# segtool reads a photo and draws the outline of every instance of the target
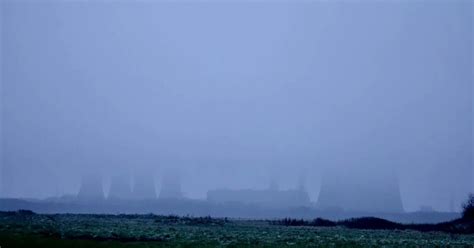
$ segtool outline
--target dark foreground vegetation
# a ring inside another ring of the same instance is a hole
[[[273,221],[271,224],[289,226],[302,226],[325,227],[334,227],[338,226],[353,229],[370,229],[374,230],[378,229],[383,230],[413,230],[423,232],[443,232],[459,234],[474,234],[474,194],[471,194],[463,205],[462,217],[455,220],[434,224],[403,224],[394,222],[379,218],[372,217],[352,218],[347,220],[335,221],[319,218],[309,221],[301,219],[296,219],[286,218],[281,220]]]
[[[0,247],[7,247],[468,247],[474,247],[474,235],[459,234],[438,231],[422,232],[411,230],[407,228],[386,227],[392,223],[383,220],[366,218],[337,222],[320,219],[311,222],[287,219],[279,221],[245,220],[206,217],[142,215],[37,214],[31,211],[25,210],[12,212],[0,212]],[[368,223],[377,230],[358,229],[360,224],[364,229]]]
[[[370,229],[374,230],[378,229],[383,230],[413,230],[423,232],[442,232],[462,234],[474,234],[474,221],[471,220],[461,219],[435,224],[402,224],[374,217],[364,217],[360,218],[355,218],[347,220],[337,221],[332,221],[320,218],[310,221],[299,219],[289,219],[287,218],[282,220],[272,221],[272,224],[288,226],[303,226],[326,227],[334,227],[338,226],[353,229]]]

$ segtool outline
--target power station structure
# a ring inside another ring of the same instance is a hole
[[[181,182],[179,172],[175,170],[169,169],[164,172],[164,174],[162,180],[161,188],[159,196],[160,199],[178,199],[183,198],[183,195],[181,189]]]
[[[355,174],[350,171],[340,172],[325,173],[321,187],[317,203],[317,207],[322,210],[334,211],[335,210],[341,210],[351,212],[382,213],[400,213],[404,211],[400,192],[398,179],[395,174],[388,171],[383,171],[379,170],[366,175]]]
[[[285,208],[310,206],[310,200],[307,192],[299,189],[281,190],[266,189],[262,190],[246,189],[239,190],[223,189],[211,190],[207,192],[207,200],[214,203],[224,204],[225,203],[237,203],[249,205],[255,205],[270,208]]]
[[[377,170],[365,174],[351,170],[327,172],[323,174],[323,179],[316,206],[321,211],[340,211],[366,213],[400,213],[404,211],[397,176],[389,171]],[[273,180],[269,188],[261,190],[251,189],[226,189],[208,190],[207,195],[207,200],[212,203],[234,203],[252,205],[258,205],[264,207],[290,208],[295,207],[308,207],[313,206],[305,187],[305,177],[303,173],[299,178],[297,188],[281,191]],[[132,177],[128,174],[118,174],[111,177],[110,189],[107,196],[108,200],[147,200],[157,199],[155,187],[155,181],[152,173],[137,173]],[[76,200],[87,202],[100,201],[105,199],[102,178],[96,175],[89,174],[82,177],[81,185]],[[168,170],[163,173],[161,188],[158,199],[183,199],[181,187],[180,174],[173,170]]]
[[[231,203],[237,203],[249,205],[254,205],[267,208],[282,208],[303,207],[307,207],[311,205],[310,199],[304,184],[304,178],[300,176],[297,188],[286,190],[280,190],[277,182],[275,178],[271,178],[269,188],[261,190],[251,189],[245,189],[235,190],[227,189],[209,190],[207,193],[207,200],[211,202],[220,204]]]

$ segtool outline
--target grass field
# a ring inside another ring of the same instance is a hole
[[[432,232],[373,230],[365,230],[349,229],[342,227],[292,227],[277,225],[273,225],[268,221],[232,220],[222,219],[147,215],[45,215],[29,213],[3,212],[0,215],[0,244],[1,248],[20,247],[470,247],[474,247],[474,235],[462,235]]]

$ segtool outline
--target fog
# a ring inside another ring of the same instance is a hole
[[[168,170],[178,175],[183,197],[205,200],[208,189],[266,189],[273,183],[281,189],[298,188],[302,182],[312,202],[317,202],[324,181],[332,183],[333,187],[344,187],[344,182],[352,180],[377,189],[379,182],[393,179],[399,186],[404,209],[409,212],[428,205],[439,211],[459,210],[460,204],[474,188],[472,113],[473,104],[473,1],[295,1],[161,1],[47,1],[1,1],[1,158],[0,197],[43,198],[78,193],[83,175],[92,174],[102,177],[106,194],[112,177],[122,175],[152,175],[158,194]]]

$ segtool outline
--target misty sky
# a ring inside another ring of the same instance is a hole
[[[436,210],[449,210],[451,198],[457,206],[474,187],[472,115],[473,103],[473,1],[359,1],[355,2],[325,1],[229,1],[225,2],[79,1],[63,2],[1,1],[1,87],[2,126],[1,197],[45,197],[77,193],[81,176],[92,171],[107,179],[116,172],[137,173],[152,172],[159,190],[162,172],[172,167],[180,171],[183,193],[190,198],[204,198],[208,189],[225,188],[266,188],[273,179],[284,189],[296,187],[301,174],[306,175],[306,185],[312,201],[316,201],[324,175],[348,174],[367,182],[374,176],[392,174],[398,177],[405,210],[416,210],[423,205],[433,206]]]

